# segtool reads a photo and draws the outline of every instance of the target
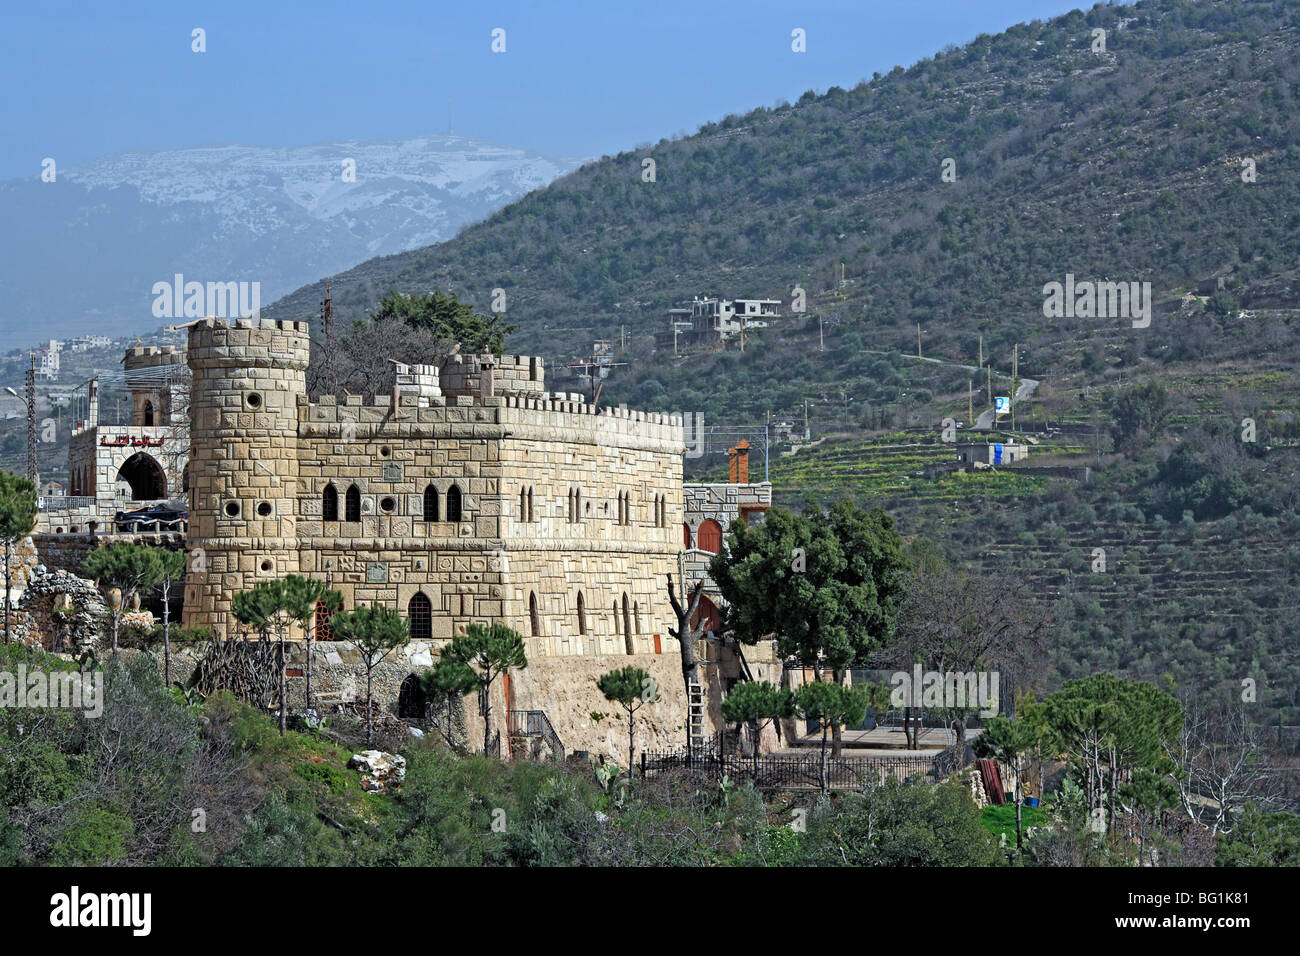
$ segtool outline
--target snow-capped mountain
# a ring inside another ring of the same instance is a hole
[[[349,140],[292,148],[228,145],[155,152],[129,151],[58,171],[52,183],[37,177],[0,183],[0,292],[0,349],[32,344],[38,339],[85,333],[123,334],[157,328],[152,287],[181,273],[188,282],[260,282],[262,305],[310,281],[378,255],[391,254],[448,239],[459,229],[577,167],[580,162],[447,134],[400,140]]]

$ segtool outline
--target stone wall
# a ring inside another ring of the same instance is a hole
[[[662,700],[638,710],[636,717],[636,750],[681,750],[685,744],[686,700],[676,643],[659,654],[617,654],[559,658],[530,654],[527,668],[509,672],[510,709],[544,711],[568,752],[583,750],[603,755],[623,766],[627,763],[627,722],[615,716],[594,720],[591,713],[624,714],[621,707],[606,700],[595,683],[604,672],[627,666],[642,667],[657,682]],[[344,643],[318,642],[312,645],[312,695],[322,713],[329,713],[324,704],[360,702],[365,700],[366,673],[356,648]],[[395,713],[403,682],[431,667],[438,654],[437,642],[415,642],[392,655],[372,672],[372,695],[386,713]],[[288,643],[288,687],[291,711],[300,712],[305,706],[306,642]],[[172,681],[187,681],[209,645],[172,645]],[[501,731],[503,752],[508,748],[506,682],[498,677],[492,692],[492,729]],[[463,724],[471,749],[482,748],[483,723],[473,694],[462,702]],[[151,651],[162,669],[162,648]]]
[[[191,550],[202,550],[202,570],[187,583],[185,622],[230,632],[229,595],[263,580],[298,572],[321,579],[343,594],[345,608],[378,601],[408,613],[418,593],[431,604],[431,637],[446,641],[469,623],[504,623],[537,641],[539,655],[607,653],[643,654],[663,645],[671,615],[661,591],[677,561],[682,505],[680,420],[674,416],[597,406],[543,393],[541,363],[526,356],[496,356],[487,382],[484,357],[453,357],[438,376],[428,367],[399,369],[397,382],[407,402],[394,407],[391,394],[364,405],[359,395],[308,403],[300,370],[307,361],[306,325],[239,320],[232,325],[213,320],[191,326],[188,352],[194,373]],[[324,517],[326,494],[337,502],[337,521]],[[436,495],[437,521],[424,513],[427,495]],[[348,496],[357,498],[357,513],[348,521]],[[461,503],[456,520],[448,520],[453,497]]]

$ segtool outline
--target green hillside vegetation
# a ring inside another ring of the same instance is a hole
[[[990,569],[1016,569],[1026,584],[1065,601],[1057,678],[1107,667],[1147,679],[1170,673],[1188,684],[1256,678],[1272,720],[1300,722],[1293,691],[1300,673],[1287,631],[1300,583],[1296,446],[1300,441],[1300,293],[1300,115],[1294,94],[1300,70],[1300,6],[1280,0],[1150,0],[1022,24],[861,83],[707,123],[696,134],[600,159],[437,246],[366,262],[332,280],[336,315],[351,319],[373,308],[385,291],[451,290],[486,312],[494,287],[507,290],[511,350],[547,355],[554,386],[578,390],[554,365],[601,337],[626,342],[600,401],[653,409],[704,412],[706,425],[762,425],[769,416],[809,427],[821,445],[770,461],[777,503],[800,506],[810,493],[824,504],[845,495],[890,509],[904,534],[932,538],[954,555]],[[1016,411],[1022,425],[1065,424],[1034,450],[1030,464],[1092,465],[1091,484],[1013,472],[924,478],[924,468],[951,456],[936,439],[944,416],[968,423],[969,388],[976,416],[991,403],[977,356],[992,362],[993,395],[1011,394],[1011,352],[1018,345],[1019,372],[1042,383]],[[808,292],[808,308],[715,351],[683,358],[654,353],[652,333],[667,327],[664,311],[697,293],[782,298],[788,307],[796,285]],[[1044,283],[1083,278],[1151,282],[1157,304],[1148,329],[1118,318],[1043,318]],[[267,315],[313,319],[324,282],[276,302]],[[716,455],[686,462],[688,479],[725,476]],[[641,158],[656,159],[656,182],[641,181]],[[1092,51],[1093,28],[1107,30],[1106,52]],[[1094,548],[1106,549],[1106,572],[1092,572]],[[957,181],[941,181],[941,162],[955,160]],[[750,476],[762,477],[762,449],[755,447]],[[1255,161],[1255,181],[1243,182],[1243,158]],[[1255,422],[1256,441],[1242,440],[1245,418]],[[916,360],[918,324],[923,354],[948,365]]]
[[[510,348],[566,356],[625,325],[632,337],[628,356],[641,362],[606,387],[608,398],[640,406],[711,410],[717,418],[789,411],[825,383],[868,390],[886,383],[865,348],[914,350],[917,321],[924,327],[927,353],[974,364],[979,334],[1003,371],[1013,343],[1022,343],[1021,371],[1052,381],[1076,370],[1098,379],[1108,367],[1247,356],[1253,361],[1294,356],[1293,313],[1258,310],[1293,307],[1300,248],[1300,121],[1294,103],[1300,11],[1287,2],[1163,2],[1100,8],[1008,29],[859,85],[708,123],[695,135],[602,159],[525,198],[444,244],[366,262],[332,280],[338,318],[360,318],[390,286],[406,292],[451,288],[486,312],[493,287],[506,289],[509,316],[521,326]],[[796,283],[809,292],[810,313],[753,336],[743,357],[728,354],[672,366],[649,362],[651,332],[667,327],[663,310],[703,291],[788,298]],[[1043,319],[1041,286],[1066,274],[1150,281],[1167,308],[1143,331],[1113,320]],[[324,282],[276,302],[267,315],[313,319]],[[1225,296],[1179,313],[1169,298],[1224,277]],[[833,320],[824,354],[817,353],[815,312]],[[1239,159],[1256,158],[1258,181],[1243,184]],[[1091,29],[1108,29],[1107,53],[1091,52]],[[641,182],[641,157],[656,159],[656,182]],[[940,181],[941,160],[956,160],[957,182]],[[1254,320],[1236,320],[1232,302],[1257,310]],[[842,262],[850,285],[837,288]]]

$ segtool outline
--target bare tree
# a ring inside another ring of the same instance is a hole
[[[1267,742],[1264,728],[1250,721],[1247,703],[1227,698],[1185,694],[1182,701],[1185,717],[1181,734],[1166,750],[1182,771],[1177,782],[1183,808],[1190,817],[1209,829],[1213,835],[1230,831],[1232,814],[1242,809],[1248,799],[1265,809],[1279,806],[1285,787],[1283,777],[1265,756]]]
[[[697,582],[684,606],[679,599],[675,588],[673,575],[669,572],[667,579],[669,599],[677,621],[677,628],[669,628],[669,635],[678,639],[681,657],[681,666],[688,703],[692,685],[700,683],[698,661],[695,652],[695,645],[707,633],[707,622],[703,615],[699,616],[695,624],[691,625],[691,619],[696,616],[703,594],[704,580]],[[688,749],[691,744],[689,718],[688,714],[687,731]]]
[[[1008,578],[989,577],[977,572],[943,566],[922,567],[913,573],[899,614],[899,623],[892,640],[876,658],[886,665],[909,671],[917,663],[942,674],[998,671],[1001,682],[1009,691],[1029,685],[1031,677],[1045,667],[1049,640],[1054,622],[1049,612],[1034,602],[1017,583]],[[945,694],[941,710],[956,731],[956,747],[964,747],[966,720],[982,706],[967,699],[963,703]],[[908,733],[908,748],[916,748],[915,735]]]
[[[685,605],[680,602],[675,589],[673,575],[669,572],[667,579],[669,599],[677,621],[677,629],[669,628],[669,634],[679,640],[683,678],[688,694],[692,683],[699,683],[698,662],[695,652],[695,644],[706,635],[707,628],[705,619],[701,616],[693,627],[690,622],[698,610],[703,593],[703,580],[697,583]]]
[[[393,379],[392,361],[440,366],[455,349],[455,342],[426,329],[413,328],[398,320],[357,321],[349,333],[337,339],[333,346],[323,341],[313,342],[307,389],[312,397],[342,391],[367,397],[389,392]]]

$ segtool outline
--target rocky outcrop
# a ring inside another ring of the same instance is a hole
[[[352,756],[347,766],[362,771],[361,784],[364,790],[372,792],[387,792],[401,785],[406,774],[406,760],[402,756],[376,750],[367,750]]]

